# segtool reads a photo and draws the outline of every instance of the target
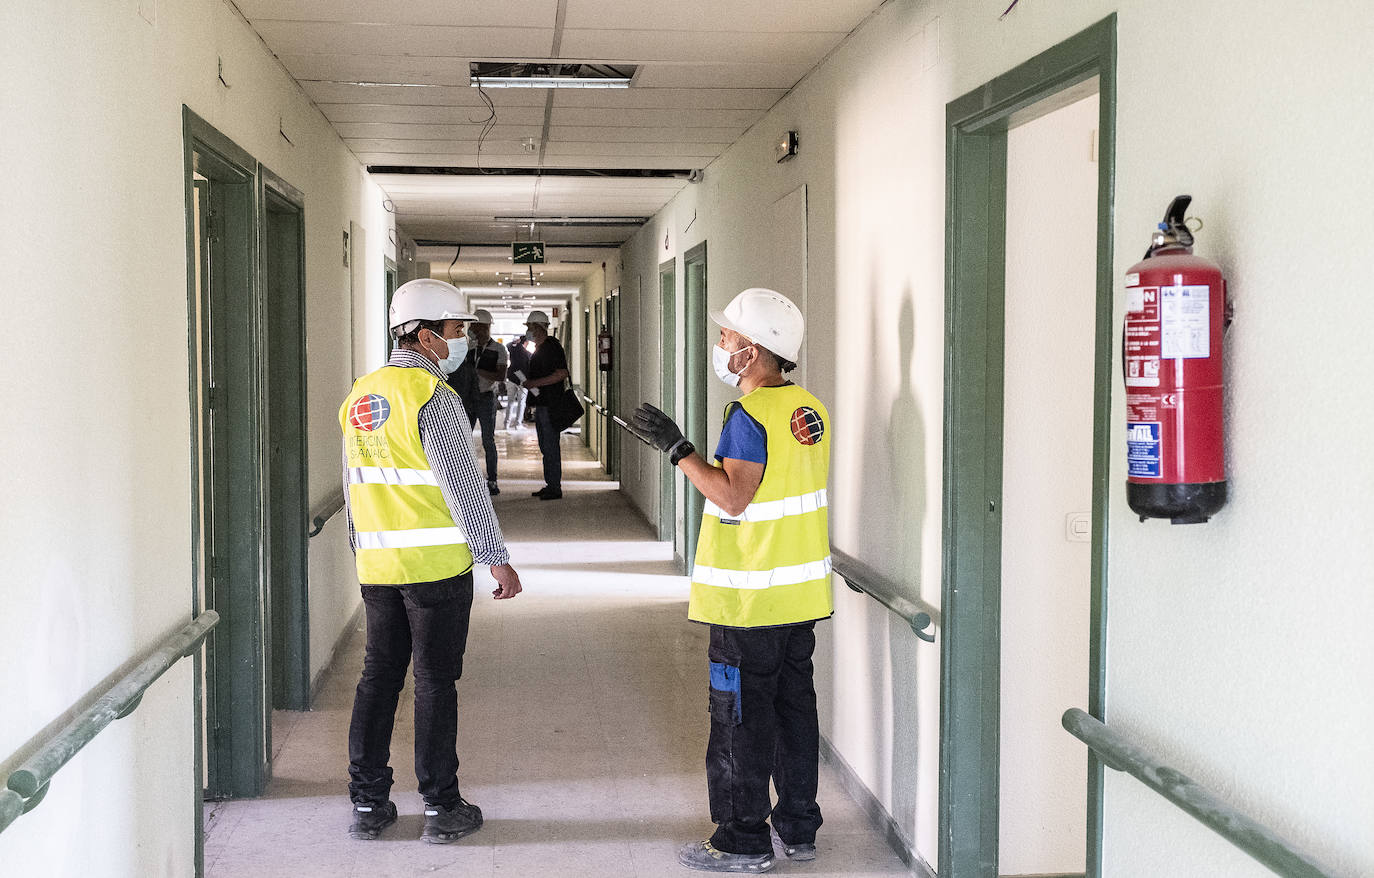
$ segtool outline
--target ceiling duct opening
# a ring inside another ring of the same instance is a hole
[[[638,65],[619,64],[615,65],[557,61],[496,62],[486,61],[472,61],[470,65],[470,86],[485,88],[515,87],[536,88],[629,88],[637,72]]]

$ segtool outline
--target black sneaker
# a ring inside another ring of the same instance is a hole
[[[685,845],[679,852],[679,861],[681,865],[700,871],[742,873],[763,873],[772,869],[774,865],[773,853],[757,854],[738,854],[721,851],[713,846],[708,840]]]
[[[541,501],[548,500],[554,500],[561,499],[563,495],[562,489],[546,489],[538,495],[538,496]]]
[[[780,849],[789,860],[800,861],[809,861],[817,859],[815,843],[792,844],[784,843],[775,829],[770,829],[772,842],[775,849]]]
[[[495,480],[488,480],[489,495],[496,496],[500,494],[499,488]]]
[[[441,805],[426,803],[425,810],[425,822],[422,838],[425,842],[440,844],[452,843],[480,829],[483,824],[483,818],[480,808],[460,798],[453,806],[447,808]]]
[[[360,840],[375,840],[384,829],[397,821],[397,808],[391,801],[380,804],[362,802],[354,804],[352,821],[349,831],[350,838]]]
[[[548,489],[546,485],[545,487],[531,493],[531,497],[541,497]]]

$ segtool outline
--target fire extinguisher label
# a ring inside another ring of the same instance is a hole
[[[1210,356],[1210,291],[1207,285],[1160,286],[1160,316],[1162,328],[1162,348],[1161,353],[1164,358],[1206,358]]]
[[[1159,387],[1160,328],[1159,289],[1155,287],[1132,287],[1127,289],[1128,310],[1125,327],[1125,382],[1127,387]]]
[[[1159,422],[1132,422],[1127,424],[1128,466],[1128,478],[1161,478],[1161,434]]]

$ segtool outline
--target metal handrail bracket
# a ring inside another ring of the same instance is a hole
[[[1236,810],[1180,772],[1161,764],[1147,752],[1081,709],[1071,708],[1062,715],[1063,727],[1090,748],[1106,766],[1129,774],[1278,874],[1287,878],[1334,878],[1336,874],[1280,837],[1273,831]]]
[[[337,491],[330,495],[325,502],[313,516],[308,534],[309,537],[317,536],[332,517],[344,508],[345,501],[342,486]]]
[[[851,556],[832,547],[832,571],[841,577],[852,591],[868,595],[907,622],[919,639],[933,643],[935,639],[935,633],[926,629],[940,624],[940,611],[926,602],[902,595],[895,584],[879,573]]]
[[[114,683],[90,706],[69,723],[8,776],[6,790],[0,792],[0,831],[40,802],[47,791],[52,777],[88,743],[114,720],[128,715],[137,707],[147,689],[177,661],[194,653],[219,621],[219,615],[213,610],[207,610],[161,644],[151,655]]]

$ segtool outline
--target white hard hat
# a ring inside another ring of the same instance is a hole
[[[472,321],[475,317],[466,311],[463,297],[456,287],[446,282],[430,278],[420,278],[405,283],[395,290],[390,307],[389,328],[395,329],[418,320],[440,321],[450,319]]]
[[[710,316],[716,324],[736,332],[785,360],[795,362],[799,354],[805,330],[805,321],[801,312],[793,302],[778,292],[763,288],[749,288],[740,293],[721,311],[710,311]]]
[[[538,324],[548,326],[551,322],[549,316],[541,310],[532,310],[528,315],[525,321],[527,325]]]
[[[490,325],[493,321],[493,317],[490,311],[486,309],[479,308],[473,312],[474,316],[473,321],[474,323]]]

